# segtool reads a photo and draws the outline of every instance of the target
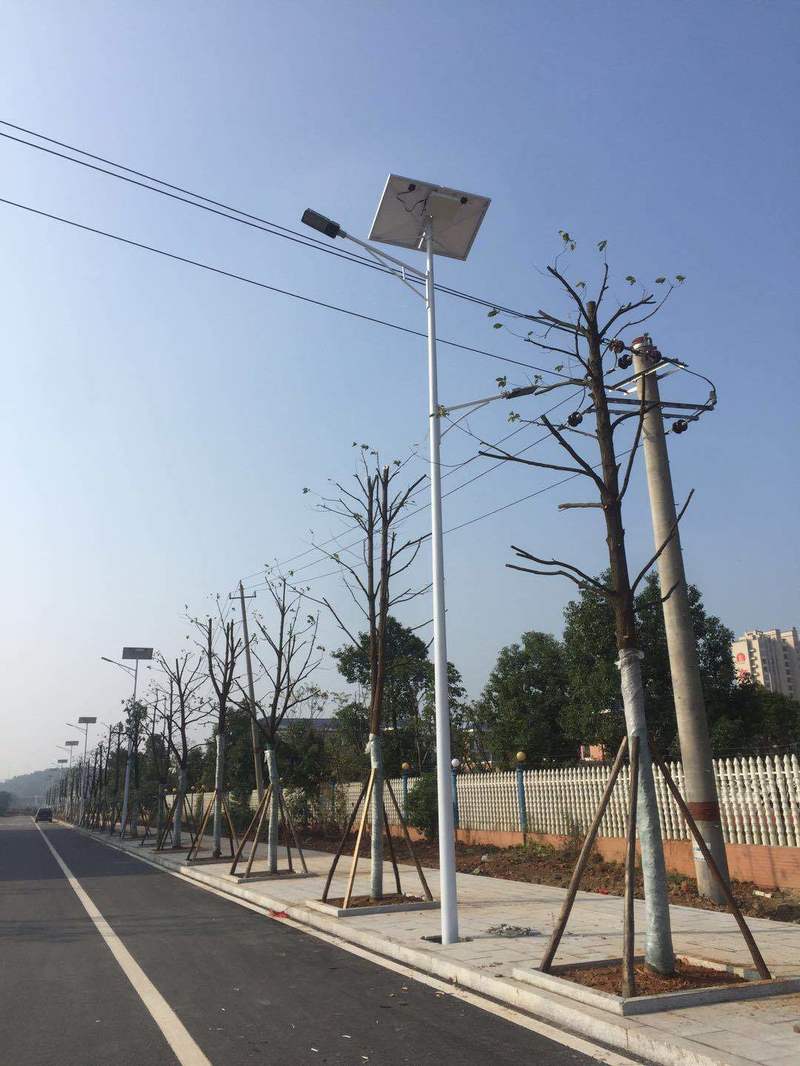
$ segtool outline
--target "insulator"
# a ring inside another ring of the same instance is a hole
[[[583,420],[583,416],[580,411],[575,411],[570,414],[567,419],[567,422],[570,427],[574,428],[581,424]]]
[[[683,419],[676,419],[672,425],[672,429],[674,433],[680,434],[684,433],[688,428],[688,422]]]
[[[632,363],[632,356],[626,352],[619,356],[617,362],[618,366],[622,369],[627,369],[631,367]]]

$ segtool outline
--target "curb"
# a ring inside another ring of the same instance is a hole
[[[315,929],[345,944],[350,943],[386,959],[402,963],[419,971],[513,1008],[618,1051],[625,1052],[661,1066],[755,1066],[754,1060],[716,1050],[695,1041],[672,1035],[633,1016],[615,1015],[594,1006],[582,1004],[546,989],[536,989],[519,981],[490,976],[468,967],[399,943],[386,937],[359,929],[304,904],[286,904],[286,900],[273,900],[193,866],[172,864],[160,856],[145,853],[80,827],[54,820],[56,824],[78,831],[82,835],[184,879],[212,889],[234,901],[241,900],[272,918],[288,917],[300,925]]]

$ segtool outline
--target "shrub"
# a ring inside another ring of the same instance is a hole
[[[421,832],[429,842],[437,838],[438,820],[437,780],[436,774],[424,774],[409,790],[408,801],[408,823]]]

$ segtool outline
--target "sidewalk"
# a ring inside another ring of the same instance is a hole
[[[472,938],[446,947],[422,939],[440,933],[439,910],[356,916],[338,919],[307,905],[308,901],[319,900],[332,855],[306,851],[310,877],[280,877],[237,884],[226,875],[231,861],[185,866],[185,853],[155,853],[152,847],[90,833],[96,839],[271,912],[283,912],[296,921],[536,1015],[549,1022],[654,1062],[698,1066],[798,1066],[800,1059],[800,992],[768,998],[701,1006],[623,1017],[512,978],[513,969],[538,965],[565,893],[563,889],[465,874],[457,874],[461,938]],[[622,935],[622,902],[620,898],[580,892],[555,963],[620,957]],[[751,959],[732,916],[674,905],[670,912],[676,953],[752,970]],[[746,919],[775,978],[800,977],[800,926],[761,919]],[[503,924],[532,928],[535,935],[511,939],[488,934],[488,929]],[[329,892],[332,898],[343,896],[349,865],[344,857]],[[644,902],[636,901],[637,953],[643,950]],[[414,868],[402,867],[404,891],[417,893],[419,885]],[[354,894],[368,892],[368,863],[362,860]],[[437,894],[438,870],[424,870],[431,888]],[[387,891],[395,889],[390,866],[384,871]],[[253,874],[264,871],[264,860],[254,863]]]

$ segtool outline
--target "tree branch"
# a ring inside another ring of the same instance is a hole
[[[694,489],[692,489],[689,494],[686,501],[674,521],[666,538],[658,549],[639,573],[631,586],[631,594],[633,595],[639,583],[661,555],[674,536],[678,528],[679,523],[683,516],[694,494]],[[668,595],[674,590],[671,589]]]

